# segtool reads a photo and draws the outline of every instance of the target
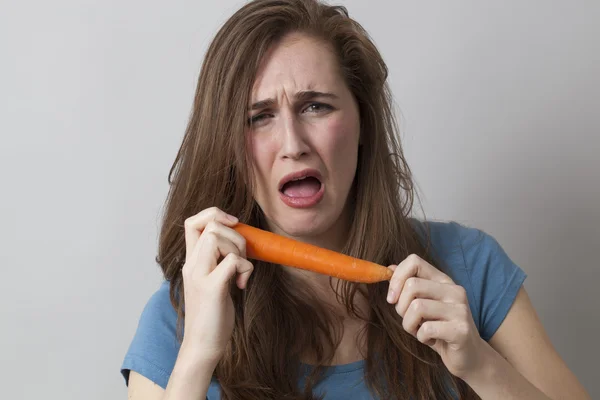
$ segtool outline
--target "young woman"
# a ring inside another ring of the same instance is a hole
[[[191,121],[169,177],[170,186],[157,257],[166,281],[148,302],[122,368],[131,399],[401,399],[584,399],[588,396],[551,345],[522,286],[525,276],[489,234],[451,222],[428,222],[412,219],[413,185],[397,136],[384,61],[364,30],[339,7],[330,7],[311,0],[261,0],[248,3],[226,22],[210,46],[199,78]],[[394,273],[390,281],[367,285],[343,281],[303,270],[246,259],[245,239],[231,228],[239,221],[299,240],[388,266]]]

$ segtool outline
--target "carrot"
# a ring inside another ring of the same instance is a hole
[[[389,280],[392,275],[392,271],[384,266],[337,252],[295,240],[241,223],[234,225],[234,229],[246,239],[246,252],[248,258],[307,270],[354,282],[371,283]]]

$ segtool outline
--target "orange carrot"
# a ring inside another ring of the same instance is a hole
[[[307,270],[354,282],[371,283],[389,280],[392,275],[392,271],[384,266],[364,260],[359,259],[337,252],[295,240],[247,225],[239,222],[234,228],[239,233],[246,239],[246,252],[248,258]]]

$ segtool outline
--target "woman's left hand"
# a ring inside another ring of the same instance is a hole
[[[461,286],[457,285],[445,274],[413,253],[398,265],[389,266],[394,272],[390,281],[387,302],[396,306],[394,307],[403,320],[404,329],[423,343],[434,349],[440,356],[448,370],[454,375],[462,379],[483,366],[486,343],[480,336],[472,317],[465,289]]]

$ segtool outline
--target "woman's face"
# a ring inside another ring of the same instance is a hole
[[[251,122],[246,133],[250,136],[256,187],[254,197],[264,213],[272,231],[324,245],[323,239],[338,244],[347,229],[346,201],[356,172],[360,130],[359,112],[356,101],[340,74],[336,58],[325,44],[303,35],[293,34],[286,37],[269,51],[257,75],[249,106],[248,117]]]

